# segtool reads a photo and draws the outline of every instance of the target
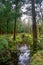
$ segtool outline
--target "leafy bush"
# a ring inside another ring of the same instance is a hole
[[[26,33],[27,34],[23,33],[22,34],[18,34],[16,37],[16,42],[28,44],[26,43],[31,44],[33,43],[32,38],[32,36],[31,35]]]
[[[39,38],[38,36],[38,45],[40,49],[43,49],[43,36],[42,34]]]
[[[39,47],[42,49],[43,49],[43,38],[40,39]]]
[[[35,54],[33,56],[31,60],[31,65],[43,65],[43,50],[41,51],[39,51]]]
[[[17,50],[15,45],[15,41],[12,40],[13,40],[6,37],[2,37],[0,38],[0,65],[1,63],[6,63],[9,64],[13,62],[15,58],[14,57],[16,56],[14,55],[16,52],[15,50]],[[13,57],[12,57],[13,54]],[[14,52],[12,53],[12,52]],[[14,58],[14,59],[13,59]]]
[[[17,43],[22,42],[22,38],[20,34],[19,33],[16,37],[16,41]]]
[[[10,53],[8,49],[9,49],[8,41],[4,38],[1,38],[0,41],[0,64],[2,61],[3,63],[8,61],[7,60],[11,58],[11,57]]]
[[[8,43],[8,42],[5,38],[1,38],[0,41],[0,52],[2,52],[7,49],[9,48]]]

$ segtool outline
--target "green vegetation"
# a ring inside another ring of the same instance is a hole
[[[15,59],[16,59],[14,56],[11,55],[14,54],[15,55],[14,51],[15,53],[17,51],[18,54],[19,50],[18,52],[14,41],[9,39],[9,38],[4,36],[0,38],[0,65],[2,63],[6,64],[5,63],[9,64],[12,63],[13,65],[13,61]],[[14,58],[13,60],[13,58],[14,57]]]
[[[18,61],[18,53],[20,53],[20,52],[17,48],[17,44],[19,47],[25,44],[29,47],[30,45],[30,53],[31,61],[31,65],[43,65],[43,7],[42,3],[43,5],[43,0],[0,0],[0,59],[0,65],[4,65],[5,64],[1,64],[2,63],[7,63],[11,65],[14,64],[12,65],[17,65]]]
[[[37,53],[33,55],[31,62],[31,65],[43,65],[43,49],[42,51],[38,51]]]
[[[16,36],[16,40],[14,42],[13,35],[11,34],[1,36],[3,35],[0,35],[0,61],[3,62],[7,62],[8,64],[13,62],[13,59],[11,62],[12,57],[12,55],[11,57],[12,52],[16,52],[17,51],[17,53],[20,53],[17,49],[17,45],[21,46],[23,44],[27,44],[27,46],[31,45],[30,46],[31,51],[33,51],[32,49],[33,45],[33,38],[31,34],[25,33],[20,33],[22,34],[17,34]],[[31,54],[32,56],[31,56],[33,60],[31,61],[31,65],[33,64],[33,65],[37,64],[36,65],[41,63],[42,62],[43,63],[41,60],[38,62],[37,59],[39,56],[36,58],[35,55],[37,56],[37,54],[40,54],[40,51],[39,50],[43,49],[42,46],[43,48],[42,43],[43,45],[42,41],[43,43],[43,38],[41,38],[43,37],[39,38],[38,42],[37,51],[38,53],[36,53],[33,55],[33,53],[33,52]],[[40,43],[41,43],[41,44],[40,45]],[[43,58],[42,57],[42,59],[43,59]],[[34,60],[35,59],[37,60]],[[40,61],[41,61],[41,62],[40,63]],[[35,62],[36,62],[36,63],[35,64]],[[38,51],[39,51],[39,52],[38,52]]]

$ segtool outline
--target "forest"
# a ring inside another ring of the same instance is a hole
[[[0,65],[43,65],[43,0],[0,0]]]

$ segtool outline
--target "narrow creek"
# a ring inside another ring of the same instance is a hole
[[[29,65],[30,61],[30,48],[28,47],[27,46],[26,44],[17,49],[20,50],[21,53],[19,57],[18,65]]]

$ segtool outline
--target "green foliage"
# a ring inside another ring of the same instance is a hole
[[[8,63],[8,64],[12,62],[13,60],[11,62],[12,56],[11,55],[13,51],[14,53],[16,49],[17,51],[15,44],[15,42],[7,37],[5,36],[2,37],[1,35],[0,42],[0,63],[3,62],[4,64],[4,62]]]
[[[5,39],[3,38],[1,39],[0,40],[0,52],[2,52],[7,49],[9,48],[8,43],[9,42]]]
[[[0,63],[3,62],[8,61],[6,60],[10,59],[10,53],[8,49],[9,49],[8,42],[4,37],[2,38],[0,38]]]
[[[14,0],[15,8],[14,12],[13,10],[14,18],[20,18],[22,13],[21,10],[21,2],[23,1],[19,0]]]
[[[41,51],[39,51],[35,54],[33,56],[31,60],[31,65],[43,65],[43,50]]]
[[[43,34],[41,38],[40,36],[39,42],[40,40],[39,45],[40,49],[43,49]]]
[[[16,42],[18,43],[22,43],[22,39],[21,34],[19,35],[18,33],[16,37]]]
[[[13,33],[14,27],[14,22],[13,21],[9,21],[8,24],[8,33]],[[9,25],[10,25],[10,26],[9,27]]]
[[[32,45],[33,43],[32,35],[31,35],[27,33],[20,33],[22,34],[17,34],[16,39],[17,40],[15,40],[17,44],[25,44]],[[23,36],[24,36],[24,37],[23,38]]]
[[[29,30],[27,31],[27,29],[23,24],[22,26],[22,22],[20,20],[20,18],[17,22],[16,26],[17,25],[16,29],[17,27],[17,33],[20,33],[31,31]],[[1,32],[3,33],[7,33],[7,21],[6,20],[0,23]],[[8,33],[13,33],[14,27],[14,20],[13,22],[12,20],[8,22]]]
[[[22,33],[24,31],[22,23],[20,20],[20,18],[17,22],[17,31],[18,33]]]
[[[4,22],[2,22],[0,27],[1,27],[2,34],[3,33],[7,33],[7,22],[5,20]],[[8,33],[13,33],[14,26],[14,22],[13,21],[9,21],[8,24]],[[9,25],[10,25],[10,26],[9,27]]]

